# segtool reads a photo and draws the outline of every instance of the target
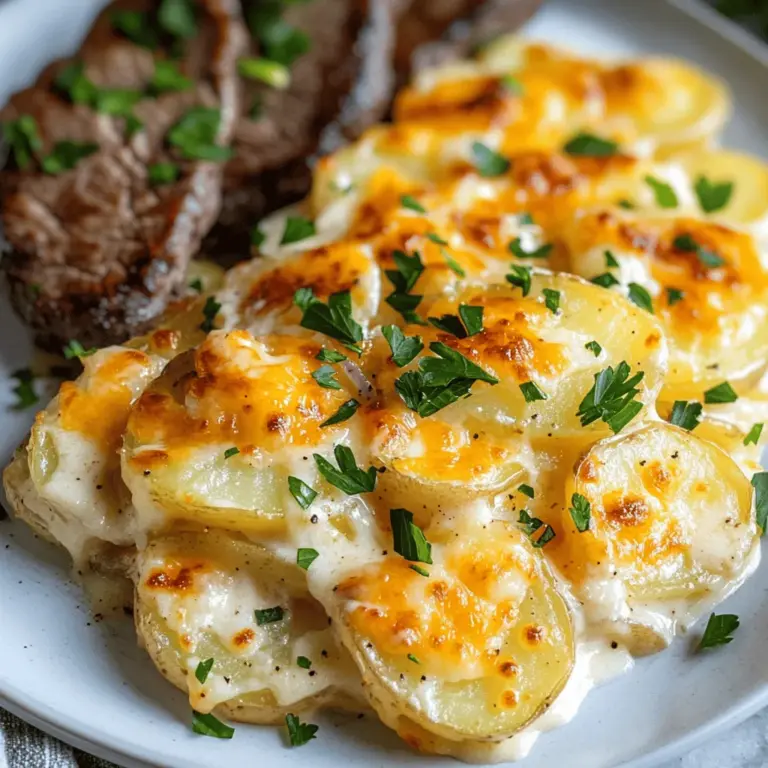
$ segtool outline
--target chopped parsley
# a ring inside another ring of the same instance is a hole
[[[416,664],[420,664],[420,662],[418,658],[413,654],[408,653],[407,656],[408,660]]]
[[[604,255],[606,264],[606,268],[619,268],[619,263],[613,254],[610,250],[605,250]]]
[[[593,340],[588,342],[584,345],[586,349],[592,352],[595,357],[599,357],[602,351],[602,347],[597,341]]]
[[[681,290],[670,287],[666,289],[667,294],[667,298],[668,306],[672,307],[683,299],[685,294]]]
[[[195,672],[195,677],[201,684],[205,683],[214,664],[214,658],[210,658],[206,660],[198,663]]]
[[[288,67],[297,59],[309,50],[311,46],[310,38],[303,32],[290,25],[283,17],[283,13],[289,3],[273,1],[249,3],[244,6],[245,18],[251,33],[258,42],[267,57]]]
[[[441,330],[457,338],[467,338],[467,333],[460,319],[457,315],[446,314],[439,317],[428,317],[429,323],[439,330]]]
[[[678,426],[688,431],[694,430],[700,423],[700,417],[704,406],[698,402],[675,401],[672,410],[669,420],[671,424]]]
[[[228,459],[240,453],[239,449],[236,447],[232,447],[224,451],[224,459]]]
[[[443,246],[447,246],[448,242],[435,233],[433,232],[429,232],[424,236],[432,242],[438,245]]]
[[[522,484],[518,487],[518,491],[524,495],[532,499],[534,498],[535,494],[533,487],[527,484]]]
[[[159,44],[158,32],[154,27],[148,14],[140,11],[119,10],[111,13],[110,20],[113,29],[135,44],[151,50],[157,48]]]
[[[423,568],[417,565],[413,564],[408,567],[417,573],[422,576],[428,578],[430,573]]]
[[[324,365],[311,373],[312,378],[317,382],[319,386],[330,389],[341,390],[341,386],[335,378],[336,372],[330,365]]]
[[[85,74],[85,67],[83,61],[75,60],[65,65],[56,75],[53,81],[53,89],[57,94],[75,104],[93,106],[95,101],[98,88]]]
[[[653,191],[657,205],[662,208],[669,209],[678,207],[679,201],[677,196],[672,186],[652,176],[646,175],[645,181]]]
[[[342,404],[334,414],[320,424],[320,427],[325,427],[341,423],[351,418],[357,411],[361,404],[354,398],[348,400]]]
[[[202,293],[204,289],[203,284],[200,278],[195,278],[190,282],[188,287],[192,290],[196,291],[198,293]]]
[[[633,398],[640,393],[636,386],[644,378],[644,372],[640,371],[629,378],[630,366],[623,360],[615,369],[611,365],[594,375],[594,384],[582,401],[577,412],[583,427],[601,419],[617,434],[642,410],[643,404]]]
[[[231,148],[219,146],[216,142],[221,116],[219,108],[193,107],[186,112],[171,128],[166,137],[169,144],[178,150],[183,157],[189,159],[217,162],[228,160],[233,154]]]
[[[194,0],[162,0],[158,8],[157,17],[159,26],[166,32],[175,37],[183,39],[192,39],[197,33],[197,25],[195,17],[195,5]]]
[[[310,506],[319,493],[300,479],[293,476],[288,476],[288,486],[291,494],[304,511]]]
[[[518,521],[531,541],[532,546],[536,548],[542,548],[556,536],[553,528],[538,518],[531,516],[527,509],[522,509],[520,513]],[[534,534],[541,529],[541,534],[535,537]]]
[[[299,216],[289,216],[286,220],[285,226],[282,237],[280,241],[280,246],[295,243],[316,235],[315,223],[306,218]]]
[[[336,363],[348,360],[347,356],[334,350],[322,348],[315,357],[318,360],[322,362],[332,363]]]
[[[141,92],[127,89],[98,89],[95,95],[93,107],[96,111],[102,114],[118,117],[125,117],[132,116],[132,110],[136,103],[141,100],[142,96]]]
[[[281,621],[284,617],[284,612],[282,606],[275,606],[275,607],[264,609],[256,609],[254,612],[255,618],[258,626],[260,626]]]
[[[393,537],[393,546],[395,551],[407,560],[414,562],[420,562],[432,565],[431,552],[431,544],[427,541],[422,529],[413,523],[413,514],[405,509],[399,508],[390,510],[390,521]]]
[[[328,460],[318,454],[313,454],[318,469],[327,482],[350,496],[373,491],[376,485],[377,472],[373,465],[364,471],[357,466],[352,450],[346,446],[339,444],[334,447],[334,455],[338,465],[338,469],[331,464]]]
[[[574,524],[579,532],[585,532],[590,528],[591,512],[591,506],[589,501],[582,495],[578,493],[572,493],[571,504],[569,512]]]
[[[604,288],[608,288],[620,284],[618,279],[610,272],[605,272],[590,279],[590,282]]]
[[[394,250],[392,255],[397,270],[388,270],[384,272],[398,293],[409,293],[416,283],[424,270],[424,266],[418,251],[414,251],[412,255],[410,256],[400,250]]]
[[[510,167],[510,161],[502,155],[487,146],[479,141],[474,141],[471,148],[473,165],[481,176],[486,177],[497,177],[507,172]]]
[[[614,142],[586,132],[581,132],[568,141],[564,146],[564,151],[573,156],[604,157],[614,156],[618,150],[618,145]]]
[[[521,288],[523,297],[527,297],[530,292],[531,286],[531,268],[512,264],[510,268],[512,273],[506,275],[506,280],[513,285]]]
[[[304,656],[298,656],[297,659],[297,665],[304,669],[310,669],[312,664],[311,660]]]
[[[753,444],[757,445],[761,436],[763,430],[764,424],[762,423],[754,423],[750,429],[749,432],[743,441],[743,445]]]
[[[307,743],[316,737],[319,726],[309,723],[302,723],[298,717],[291,713],[286,715],[285,720],[288,732],[289,739],[291,746],[301,746]]]
[[[511,75],[508,74],[501,77],[500,82],[504,89],[514,96],[521,96],[523,93],[523,85],[520,80]]]
[[[542,292],[545,298],[545,305],[550,312],[557,314],[560,307],[560,299],[561,295],[560,291],[548,288],[544,288]]]
[[[447,314],[443,315],[439,318],[432,317],[428,318],[429,322],[435,327],[448,333],[458,338],[466,338],[481,332],[483,329],[483,314],[484,308],[481,306],[465,305],[463,304],[459,306],[459,316]]]
[[[38,402],[39,398],[34,388],[34,373],[28,368],[15,370],[11,375],[17,382],[12,391],[16,396],[17,400],[13,407],[16,410],[21,410],[31,406]]]
[[[21,115],[16,120],[2,123],[2,137],[9,148],[17,168],[25,170],[29,167],[35,156],[42,148],[42,141],[39,135],[35,119],[30,115]]]
[[[100,145],[90,142],[57,141],[51,153],[42,159],[41,164],[42,170],[49,175],[57,175],[74,168],[80,160],[88,157],[98,151]]]
[[[617,201],[617,205],[623,209],[628,210],[633,210],[636,206],[629,200],[624,198]]]
[[[271,59],[260,57],[246,57],[238,60],[238,71],[241,76],[251,80],[258,81],[278,90],[282,90],[290,86],[291,78],[289,70],[285,65]]]
[[[726,182],[716,183],[712,182],[705,176],[699,176],[695,182],[694,189],[700,206],[705,213],[712,213],[720,210],[728,204],[732,196],[734,185],[732,182]]]
[[[519,387],[523,395],[526,402],[529,403],[537,401],[547,400],[548,396],[534,381],[520,383]]]
[[[78,340],[70,340],[63,348],[63,354],[65,359],[81,358],[93,355],[97,352],[97,348],[93,347],[86,349]]]
[[[147,174],[150,184],[155,185],[167,184],[176,181],[180,173],[180,169],[177,164],[169,162],[150,164],[147,168]]]
[[[304,570],[308,570],[311,565],[319,556],[318,551],[313,548],[299,548],[297,551],[297,565]]]
[[[718,615],[713,612],[710,616],[704,632],[698,646],[699,651],[706,649],[728,644],[733,640],[732,635],[740,624],[738,616],[731,614],[726,614]]]
[[[300,325],[305,328],[318,332],[342,342],[346,346],[360,355],[362,351],[359,345],[363,337],[362,327],[353,319],[350,291],[346,291],[332,294],[326,304],[316,298],[311,288],[305,287],[297,290],[294,296],[294,303],[302,310],[303,314]]]
[[[468,394],[475,381],[483,381],[495,385],[499,380],[455,350],[440,342],[432,342],[429,348],[437,357],[423,357],[419,363],[419,370],[406,372],[395,382],[395,388],[407,407],[417,412],[423,417],[429,416]]]
[[[200,329],[207,333],[211,332],[214,328],[214,322],[218,313],[221,308],[221,304],[212,297],[209,296],[207,299],[202,311],[204,319],[203,323],[200,325]]]
[[[702,246],[688,233],[684,233],[675,237],[673,241],[673,246],[678,250],[685,252],[694,252],[702,265],[712,268],[716,268],[722,266],[726,263],[724,259],[712,250]]]
[[[508,250],[515,256],[522,259],[536,259],[545,258],[549,255],[553,248],[551,243],[544,244],[532,251],[526,251],[522,246],[520,236],[512,240],[508,245]]]
[[[652,314],[654,314],[652,299],[650,293],[641,285],[637,283],[631,282],[628,287],[628,297],[634,304]]]
[[[419,305],[423,297],[421,295],[393,292],[385,300],[391,307],[401,314],[404,320],[410,324],[427,325],[416,313],[415,310]]]
[[[198,734],[221,739],[230,739],[234,736],[235,729],[222,722],[212,714],[203,714],[193,710],[192,715],[192,730]]]
[[[154,72],[151,80],[149,86],[152,92],[156,94],[170,92],[175,92],[189,90],[192,86],[192,80],[183,75],[180,71],[177,63],[169,60],[156,59]]]
[[[261,246],[266,240],[266,235],[257,223],[250,231],[250,241],[251,245],[257,248]]]
[[[409,364],[423,349],[423,344],[420,336],[406,337],[398,326],[392,325],[387,325],[382,328],[382,333],[387,341],[391,350],[391,357],[393,362],[399,367],[403,367]]]
[[[402,195],[400,198],[400,204],[405,208],[420,214],[426,214],[426,209],[420,204],[416,198],[410,195]]]
[[[763,471],[754,474],[751,480],[751,484],[755,490],[755,499],[756,521],[760,527],[763,535],[765,533],[768,520],[768,472]]]
[[[709,389],[704,392],[704,402],[707,404],[721,404],[732,403],[738,400],[738,395],[731,386],[729,382],[725,381]]]

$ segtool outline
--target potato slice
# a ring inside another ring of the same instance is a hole
[[[444,355],[459,353],[481,370],[482,377],[468,388],[469,397],[461,397],[436,413],[439,420],[473,429],[480,426],[489,437],[502,436],[506,439],[524,433],[528,436],[580,436],[586,432],[609,433],[613,427],[599,417],[584,426],[578,413],[599,372],[626,361],[632,376],[641,371],[644,375],[638,386],[637,402],[647,405],[655,399],[664,371],[666,350],[662,332],[652,316],[614,294],[569,275],[556,275],[542,271],[532,274],[530,293],[524,297],[520,288],[510,286],[468,287],[455,299],[424,300],[423,317],[457,316],[460,304],[483,308],[483,330],[464,339],[430,326],[406,325],[403,330],[406,336],[422,336],[425,350],[403,369],[390,360],[381,361],[389,348],[383,340],[374,344],[374,351],[362,362],[370,380],[375,381],[376,395],[392,417],[403,419],[408,407],[413,415],[413,403],[404,382],[426,366],[440,365],[436,349],[449,350]],[[552,308],[554,299],[560,304],[555,312],[545,304],[548,296]],[[423,410],[418,418],[434,418],[432,411]],[[371,415],[381,421],[380,413],[374,411]],[[586,347],[595,340],[600,347]],[[417,393],[428,388],[414,387]]]
[[[533,550],[526,536],[513,526],[497,521],[444,545],[433,545],[433,565],[419,564],[429,576],[415,572],[407,561],[395,554],[343,575],[335,590],[318,595],[334,620],[337,631],[363,674],[369,700],[385,722],[395,728],[400,717],[407,717],[428,731],[453,740],[499,740],[507,738],[531,721],[556,697],[569,676],[574,660],[573,632],[567,608],[543,559]]]
[[[668,644],[678,624],[684,626],[739,585],[755,562],[752,555],[759,537],[752,509],[752,490],[749,480],[732,460],[714,444],[669,424],[653,424],[623,437],[597,442],[578,464],[565,492],[569,506],[579,506],[572,494],[580,494],[590,504],[590,527],[581,533],[567,508],[562,523],[567,551],[559,562],[563,574],[576,585],[577,594],[592,618],[648,626]]]
[[[650,294],[654,310],[670,343],[670,365],[662,392],[663,400],[701,399],[705,391],[727,380],[741,394],[754,386],[768,363],[768,271],[763,267],[756,243],[749,234],[714,223],[690,218],[649,219],[613,212],[593,211],[576,220],[566,239],[574,272],[589,278],[610,273],[617,282],[612,288],[627,293],[634,284]],[[618,269],[607,266],[606,251],[620,264]]]
[[[214,331],[195,352],[177,359],[134,406],[129,419],[122,454],[122,475],[132,494],[142,529],[156,529],[177,518],[241,530],[275,532],[285,525],[284,506],[290,500],[287,477],[297,473],[314,484],[312,452],[328,453],[333,442],[343,442],[355,422],[321,426],[347,401],[360,393],[338,366],[338,389],[324,387],[311,375],[324,365],[316,357],[323,345],[312,336],[267,336],[256,339],[245,331]]]
[[[287,564],[260,545],[214,530],[203,533],[187,533],[153,539],[139,557],[136,575],[136,622],[139,635],[158,669],[176,686],[188,692],[192,709],[205,713],[214,710],[237,720],[262,723],[283,722],[286,713],[326,706],[359,709],[364,706],[359,677],[349,655],[335,642],[322,607],[307,593],[304,573],[296,566]],[[199,663],[212,660],[212,666],[202,682],[196,674]]]

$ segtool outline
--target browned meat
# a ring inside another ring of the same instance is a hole
[[[186,4],[169,2],[171,17],[160,23],[156,3],[141,0],[115,3],[99,17],[77,56],[83,71],[72,60],[56,62],[44,71],[34,86],[14,96],[0,116],[11,145],[6,169],[0,175],[3,230],[12,251],[2,258],[14,305],[45,347],[55,348],[74,338],[86,346],[111,344],[139,331],[161,313],[170,297],[183,281],[187,265],[218,214],[223,163],[208,160],[223,157],[230,142],[239,110],[236,62],[247,40],[236,0],[208,0],[198,3],[191,25]],[[141,39],[149,48],[130,41],[125,35]],[[140,18],[133,11],[149,11]],[[135,29],[137,19],[147,23]]]

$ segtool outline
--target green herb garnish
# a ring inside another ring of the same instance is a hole
[[[348,357],[334,350],[322,348],[315,357],[318,360],[322,362],[333,363],[338,363],[349,359]]]
[[[545,306],[554,314],[558,313],[560,306],[560,299],[561,295],[560,291],[547,288],[544,288],[542,292],[545,298]]]
[[[420,204],[416,198],[410,195],[402,195],[400,198],[400,203],[403,207],[413,211],[420,214],[426,214],[426,209]]]
[[[546,400],[548,399],[548,395],[533,381],[520,383],[519,387],[527,403]]]
[[[417,336],[409,337],[405,336],[399,327],[394,325],[387,325],[382,328],[382,333],[390,346],[393,362],[399,367],[403,367],[409,364],[423,349],[423,343],[421,337]]]
[[[93,347],[86,349],[78,340],[70,340],[63,348],[63,354],[66,360],[91,356],[97,352],[97,348]]]
[[[298,656],[297,659],[297,665],[302,668],[307,670],[311,668],[312,663],[310,659],[304,656]]]
[[[474,141],[471,148],[473,164],[480,175],[484,177],[494,177],[502,175],[508,171],[511,165],[509,160],[500,154],[479,141]]]
[[[351,418],[357,411],[361,404],[356,399],[350,399],[342,404],[336,412],[336,413],[321,423],[319,427],[325,427],[341,423]]]
[[[529,295],[531,287],[531,268],[512,264],[510,268],[512,273],[505,275],[507,281],[513,285],[521,288],[523,297],[525,297]]]
[[[290,713],[286,715],[285,721],[288,731],[289,739],[291,746],[301,746],[307,743],[316,737],[319,726],[309,723],[302,723],[298,717]]]
[[[716,268],[722,266],[726,263],[723,258],[713,251],[700,245],[690,234],[685,233],[675,237],[673,241],[673,246],[677,249],[684,252],[695,252],[701,264],[711,268]]]
[[[35,119],[30,115],[22,115],[16,119],[2,124],[2,137],[7,144],[13,157],[16,167],[25,171],[30,165],[34,157],[42,148],[42,141],[39,135]]]
[[[297,565],[304,570],[308,570],[312,563],[319,557],[319,553],[313,548],[299,548],[297,551]]]
[[[520,510],[518,522],[523,528],[526,534],[535,548],[542,548],[556,536],[553,528],[538,518],[531,516],[527,509]],[[534,533],[540,530],[542,531],[538,537],[534,537]]]
[[[234,736],[235,729],[227,725],[211,714],[203,714],[193,710],[192,715],[192,730],[196,733],[203,735],[221,739],[230,739]]]
[[[424,577],[429,578],[429,572],[423,568],[417,565],[413,564],[408,567],[412,570]]]
[[[298,289],[294,296],[294,302],[303,312],[300,324],[304,328],[318,332],[342,342],[346,346],[360,355],[362,351],[359,345],[363,338],[362,328],[353,318],[350,292],[346,291],[335,293],[330,296],[327,305],[316,298],[311,288],[306,287]]]
[[[761,436],[763,430],[764,424],[762,423],[754,423],[751,428],[749,432],[743,441],[743,445],[746,446],[750,444],[754,444],[757,445]]]
[[[652,176],[647,175],[644,180],[651,188],[654,194],[657,205],[662,208],[669,209],[678,207],[679,203],[678,198],[672,186]]]
[[[330,389],[341,390],[341,386],[335,378],[336,372],[330,365],[324,365],[311,373],[312,378],[317,382],[319,386]]]
[[[154,73],[149,85],[151,90],[155,94],[184,91],[190,89],[193,85],[192,80],[182,74],[177,63],[172,61],[156,59]]]
[[[306,510],[312,503],[318,494],[315,490],[298,478],[293,476],[289,476],[288,481],[289,491],[302,509]]]
[[[553,245],[549,243],[544,244],[532,251],[527,251],[523,249],[521,242],[521,238],[517,237],[508,243],[508,250],[514,255],[519,258],[526,259],[534,259],[545,258],[549,255],[553,248]]]
[[[12,390],[17,399],[13,407],[16,410],[21,410],[31,406],[38,402],[39,398],[34,389],[34,382],[35,378],[33,372],[28,368],[15,370],[10,376],[18,381]]]
[[[364,471],[357,466],[352,449],[339,444],[334,447],[334,455],[338,464],[338,469],[331,464],[328,460],[318,454],[313,454],[318,469],[327,482],[350,496],[373,491],[376,485],[377,471],[373,466]]]
[[[518,488],[519,492],[532,499],[535,497],[535,493],[533,487],[527,484],[521,484]]]
[[[577,414],[580,418],[581,425],[586,426],[601,418],[615,433],[619,432],[643,409],[643,404],[633,398],[640,393],[636,386],[644,377],[642,370],[629,378],[630,366],[623,360],[615,369],[610,366],[594,375],[594,384],[580,404]]]
[[[291,76],[288,68],[279,62],[270,59],[257,57],[238,59],[238,73],[245,78],[262,82],[271,87],[280,90],[287,88],[291,81]]]
[[[277,606],[265,609],[256,609],[254,612],[255,618],[258,626],[260,626],[281,621],[284,617],[284,612],[281,606]]]
[[[169,144],[178,149],[182,156],[189,159],[217,162],[225,161],[232,157],[233,153],[230,148],[220,146],[216,143],[221,117],[219,109],[202,107],[193,107],[185,113],[169,131],[166,138]]]
[[[631,282],[628,287],[628,297],[634,304],[652,314],[654,313],[652,299],[650,293],[644,287],[637,283]]]
[[[569,512],[574,524],[579,532],[585,532],[590,528],[591,512],[591,506],[589,501],[582,495],[578,493],[573,493],[571,500],[571,505]]]
[[[575,156],[602,157],[614,156],[618,150],[618,145],[614,142],[585,132],[581,132],[575,136],[565,144],[564,151],[568,154]]]
[[[706,649],[728,644],[733,640],[732,635],[740,624],[738,617],[732,614],[728,614],[718,615],[713,612],[710,616],[704,632],[698,646],[699,651]]]
[[[733,192],[734,184],[730,182],[713,183],[706,176],[701,176],[697,178],[694,186],[694,190],[698,199],[700,206],[705,213],[711,213],[723,209],[729,202]]]
[[[675,401],[673,407],[669,420],[671,424],[678,426],[688,431],[695,429],[700,423],[700,418],[703,408],[702,404],[697,402]]]
[[[221,304],[212,297],[209,296],[207,299],[202,311],[204,319],[203,323],[200,325],[200,329],[207,333],[211,332],[214,328],[214,322],[218,313],[221,308]]]
[[[752,476],[751,483],[755,490],[755,507],[756,521],[762,531],[761,535],[765,535],[768,519],[768,472],[763,471],[756,473]]]
[[[174,163],[166,162],[164,163],[158,163],[149,165],[147,169],[148,179],[152,185],[158,185],[170,183],[176,181],[180,173],[180,169],[178,165]]]
[[[232,447],[224,451],[224,459],[228,459],[240,453],[239,449],[236,447]]]
[[[390,522],[392,530],[394,546],[395,551],[409,561],[432,564],[431,553],[431,544],[427,541],[422,529],[413,523],[413,514],[405,509],[399,508],[390,510]]]
[[[601,345],[597,341],[591,340],[593,341],[588,342],[584,345],[586,349],[592,352],[595,357],[599,357],[602,351]]]
[[[315,235],[316,231],[314,223],[310,220],[299,216],[289,216],[286,220],[284,231],[280,243],[281,246],[299,242]]]
[[[709,389],[704,392],[704,402],[707,404],[715,404],[732,403],[738,400],[738,395],[732,387],[729,382],[725,381]]]
[[[51,153],[42,159],[41,165],[44,172],[50,175],[57,175],[74,168],[80,160],[86,158],[99,150],[98,144],[92,143],[84,143],[68,141],[60,141],[55,144]]]
[[[666,290],[667,294],[667,298],[668,306],[673,306],[679,302],[684,298],[684,292],[678,289],[668,287]]]
[[[195,676],[200,683],[204,684],[214,664],[214,658],[210,658],[206,660],[198,663],[195,672]]]
[[[606,289],[620,284],[618,279],[610,272],[605,272],[590,279],[590,282]]]

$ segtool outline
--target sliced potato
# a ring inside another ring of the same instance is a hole
[[[392,360],[380,361],[388,346],[382,340],[363,364],[389,414],[402,421],[407,407],[396,391],[404,374],[437,362],[436,343],[460,354],[499,382],[495,385],[481,380],[471,385],[468,398],[461,398],[436,413],[439,420],[473,429],[481,425],[489,437],[510,437],[523,432],[527,435],[560,437],[612,431],[608,423],[599,418],[584,426],[578,413],[599,372],[626,361],[632,376],[641,371],[644,375],[638,385],[638,401],[646,405],[655,400],[664,371],[666,350],[662,332],[653,317],[616,295],[569,275],[557,275],[541,271],[533,274],[529,296],[523,298],[521,289],[511,286],[468,287],[455,299],[424,300],[423,316],[457,315],[459,304],[483,307],[483,331],[463,339],[429,326],[408,325],[403,329],[407,336],[419,335],[424,339],[425,350],[405,368],[398,368]],[[556,312],[546,306],[547,296],[560,302]],[[598,352],[585,346],[594,340],[599,344]]]
[[[691,218],[648,219],[614,212],[593,211],[577,219],[566,238],[573,271],[590,279],[609,272],[618,282],[612,288],[626,293],[635,284],[650,294],[655,312],[670,343],[670,365],[661,396],[666,400],[701,399],[705,391],[727,380],[741,394],[754,386],[768,363],[768,271],[763,265],[754,239],[748,234],[719,224]],[[620,264],[618,270],[607,266],[606,251]]]
[[[589,613],[635,624],[654,621],[654,615],[662,622],[657,631],[673,633],[677,622],[684,624],[737,586],[749,568],[758,533],[752,510],[752,489],[748,478],[719,447],[675,426],[658,423],[621,437],[597,442],[578,465],[566,489],[567,503],[574,505],[572,494],[579,494],[590,503],[590,528],[580,533],[567,508],[562,519],[568,557],[559,565],[566,578],[573,582]]]
[[[333,442],[342,442],[355,422],[321,426],[347,401],[359,392],[338,366],[338,389],[323,387],[310,375],[323,365],[316,357],[323,345],[312,336],[268,336],[257,339],[240,330],[213,332],[194,353],[177,358],[133,407],[128,423],[122,455],[123,477],[130,490],[143,528],[155,529],[179,518],[240,530],[277,531],[285,525],[284,507],[289,498],[287,476],[298,473],[314,485],[316,473],[311,457],[313,450],[326,454]]]
[[[567,608],[544,561],[531,546],[526,536],[514,527],[497,521],[445,546],[433,546],[433,565],[419,564],[429,575],[425,577],[411,568],[409,562],[396,555],[346,574],[333,592],[320,597],[363,675],[369,700],[385,722],[390,723],[405,716],[430,732],[454,740],[498,740],[509,737],[541,713],[560,691],[570,673],[574,658],[573,633]]]
[[[204,713],[216,710],[237,720],[264,723],[282,722],[287,712],[300,712],[320,705],[356,709],[364,706],[359,678],[348,654],[335,642],[322,607],[308,595],[303,571],[294,565],[288,565],[260,545],[214,530],[203,533],[184,533],[152,540],[139,557],[136,575],[136,621],[138,633],[158,669],[175,685],[189,693],[191,708]],[[195,674],[200,662],[213,661],[203,681]]]

